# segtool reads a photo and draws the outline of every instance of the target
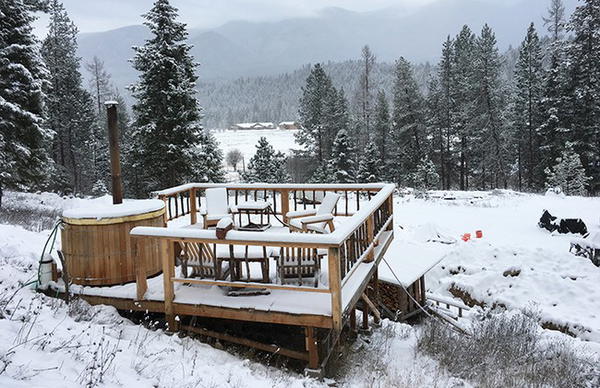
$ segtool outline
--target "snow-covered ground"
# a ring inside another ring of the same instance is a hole
[[[425,199],[409,195],[395,198],[395,239],[386,256],[388,262],[443,259],[427,276],[429,291],[449,296],[451,288],[461,290],[479,302],[504,306],[508,309],[538,309],[544,322],[566,329],[578,338],[572,339],[556,331],[545,330],[548,335],[562,337],[588,352],[600,352],[600,270],[588,261],[568,253],[570,236],[552,235],[536,226],[543,208],[560,217],[582,217],[590,230],[599,229],[600,198],[552,197],[499,191],[490,193],[452,193],[453,200],[439,198]],[[36,278],[37,262],[49,231],[32,232],[15,225],[0,225],[0,305],[4,314],[0,319],[0,387],[80,386],[275,387],[324,387],[332,381],[321,382],[235,354],[216,349],[199,341],[149,329],[123,318],[111,307],[91,307],[81,302],[67,306],[59,300],[34,292],[30,286],[20,287]],[[361,338],[351,346],[352,352],[334,378],[339,386],[464,386],[441,369],[436,362],[414,350],[419,328],[386,321],[370,338]],[[72,208],[90,200],[65,198],[50,194],[24,194],[8,193],[8,203],[19,201],[29,207]],[[483,238],[464,242],[459,239],[463,233],[475,234],[476,230],[483,230]],[[110,198],[104,197],[93,201],[108,202]],[[431,239],[454,243],[444,244]]]
[[[232,149],[237,149],[241,151],[247,164],[256,151],[256,146],[260,137],[266,137],[269,142],[276,151],[280,151],[287,154],[293,149],[299,149],[299,147],[295,142],[295,134],[298,130],[240,130],[234,131],[232,130],[212,131],[225,155]]]

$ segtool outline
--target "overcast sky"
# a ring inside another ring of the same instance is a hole
[[[279,20],[296,16],[308,16],[316,14],[319,10],[329,7],[339,7],[356,11],[368,11],[391,7],[410,10],[435,0],[172,0],[171,3],[179,9],[180,19],[193,28],[211,28],[232,20],[264,21]],[[142,23],[141,15],[149,10],[153,4],[153,0],[62,0],[70,16],[81,32],[90,32],[103,31],[120,27]],[[40,36],[45,35],[45,28],[48,20],[46,16],[42,16],[36,23],[36,33]],[[486,0],[490,1],[508,1],[506,0]]]

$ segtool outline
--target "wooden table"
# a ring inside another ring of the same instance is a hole
[[[247,231],[265,231],[271,227],[270,221],[271,207],[270,203],[263,201],[245,201],[247,202],[242,202],[236,205],[238,216],[239,214],[239,225],[238,230]],[[252,215],[260,215],[260,223],[254,223],[251,218]],[[242,223],[243,214],[247,215],[248,224],[243,225]],[[266,223],[264,222],[266,217]]]

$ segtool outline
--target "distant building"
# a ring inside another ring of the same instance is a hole
[[[300,123],[295,121],[283,121],[278,124],[278,129],[285,130],[293,130],[300,129],[301,127]]]
[[[233,125],[228,129],[233,130],[255,130],[272,129],[276,129],[275,124],[271,122],[253,122],[249,123],[238,123]]]

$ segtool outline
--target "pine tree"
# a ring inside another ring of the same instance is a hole
[[[198,181],[205,183],[220,183],[225,181],[225,172],[223,168],[223,152],[218,143],[214,135],[208,131],[203,131],[201,138],[200,145],[195,151],[194,159],[198,162],[193,167],[194,171],[194,175]]]
[[[4,187],[23,190],[39,188],[46,180],[50,163],[46,143],[50,140],[52,133],[44,127],[44,93],[42,87],[45,81],[47,73],[41,58],[38,53],[38,43],[32,32],[32,24],[35,19],[32,15],[33,8],[21,0],[0,1],[0,65],[0,206]]]
[[[540,145],[537,129],[541,124],[542,119],[541,104],[543,92],[543,82],[544,76],[542,66],[542,51],[539,39],[533,23],[528,28],[526,37],[522,43],[519,52],[519,56],[515,70],[515,84],[516,90],[514,106],[514,126],[518,168],[518,187],[520,191],[524,188],[531,190],[541,187],[540,176],[542,172],[538,170],[539,162],[538,150]]]
[[[413,175],[412,180],[415,188],[421,190],[429,190],[437,188],[440,178],[438,172],[437,174],[435,163],[425,155],[420,161]]]
[[[501,59],[497,49],[495,35],[487,24],[483,28],[481,33],[476,40],[476,53],[474,67],[473,81],[476,88],[473,124],[478,130],[478,135],[471,140],[476,140],[477,148],[473,160],[478,164],[479,188],[488,188],[507,187],[507,180],[508,176],[506,167],[507,153],[506,144],[508,143],[502,118],[504,106],[502,84],[500,79]]]
[[[325,161],[331,159],[333,144],[334,140],[340,129],[349,130],[349,121],[348,104],[343,89],[339,90],[339,91],[333,87],[330,87],[322,104],[322,124],[321,128],[322,138],[321,142],[322,146],[322,154]]]
[[[381,171],[382,167],[381,160],[377,146],[371,138],[367,143],[359,163],[357,176],[359,182],[364,182],[371,183],[380,182]]]
[[[588,176],[593,176],[591,191],[596,192],[600,186],[600,47],[600,0],[585,0],[572,14],[568,29],[574,36],[568,48],[569,60],[569,97],[571,102],[569,106],[573,108],[572,123],[574,150],[581,156],[581,160]]]
[[[334,178],[336,183],[351,183],[356,181],[355,166],[355,162],[353,158],[355,154],[355,151],[350,138],[346,130],[341,129],[336,136],[333,145],[331,162],[331,167],[333,171]]]
[[[93,129],[93,137],[91,138],[92,158],[92,167],[94,174],[94,179],[96,182],[101,181],[106,185],[110,184],[109,149],[108,151],[107,121],[106,110],[104,104],[105,101],[113,100],[115,93],[110,81],[110,76],[104,68],[104,63],[98,57],[94,56],[91,62],[85,64],[85,67],[89,74],[90,84],[90,92],[94,101],[95,106],[96,124]],[[126,111],[125,105],[119,105],[118,112]],[[121,133],[125,131],[120,124],[119,128]],[[121,148],[125,148],[122,143],[121,141]],[[96,186],[100,187],[98,183]]]
[[[439,155],[439,165],[441,176],[442,188],[447,189],[451,187],[454,168],[453,142],[457,132],[456,123],[456,118],[454,97],[455,93],[455,78],[454,41],[448,36],[443,45],[441,58],[438,67],[437,77],[431,80],[429,86],[429,91],[427,104],[429,117],[435,133],[435,148]]]
[[[457,134],[460,140],[458,145],[459,153],[459,188],[467,191],[470,187],[470,179],[472,168],[472,149],[476,141],[472,139],[474,131],[473,124],[475,93],[474,68],[476,47],[475,46],[475,36],[466,24],[454,40],[454,57],[453,62],[455,71],[452,74],[453,78],[454,90],[452,94],[452,99],[454,103],[455,122]]]
[[[565,10],[561,0],[552,0],[548,13],[548,17],[544,17],[544,22],[551,37],[551,43],[546,54],[549,59],[549,68],[545,73],[543,98],[541,103],[542,115],[543,120],[537,131],[539,135],[540,143],[539,151],[540,157],[539,168],[542,172],[554,164],[570,135],[568,120],[569,115],[567,107],[566,88],[567,83],[566,74],[565,43],[563,39],[565,27]]]
[[[372,120],[373,101],[374,97],[373,91],[375,89],[373,73],[375,65],[376,58],[368,45],[364,45],[361,51],[361,57],[360,61],[361,69],[357,91],[357,95],[359,114],[359,127],[357,139],[358,144],[364,145],[371,134]]]
[[[247,182],[276,183],[288,183],[291,179],[286,169],[286,157],[281,151],[276,152],[272,146],[265,137],[261,137],[256,147],[256,152],[249,162],[247,171],[242,174],[243,180]]]
[[[570,195],[585,195],[587,191],[586,187],[591,179],[591,177],[587,177],[579,156],[574,150],[573,143],[567,142],[564,150],[561,155],[556,161],[556,165],[551,169],[547,168],[545,172],[547,176],[546,186],[549,188],[560,187],[565,194]]]
[[[82,77],[79,70],[80,60],[76,53],[77,49],[77,28],[69,18],[66,11],[60,2],[53,0],[50,4],[50,17],[49,32],[42,45],[42,54],[49,70],[50,82],[47,93],[48,124],[55,134],[52,149],[52,156],[57,167],[52,177],[53,189],[62,191],[66,189],[76,192],[89,192],[95,182],[92,161],[93,134],[96,123],[91,95],[82,87]]]
[[[388,143],[390,136],[391,125],[389,109],[389,105],[384,91],[380,89],[377,96],[377,100],[375,108],[375,118],[373,130],[373,139],[377,149],[380,160],[380,165],[383,169],[388,163],[388,150],[389,146]],[[387,172],[382,170],[382,176],[387,176]]]
[[[401,58],[396,62],[394,74],[393,99],[392,132],[391,140],[392,148],[390,152],[390,171],[393,175],[393,180],[399,184],[406,184],[410,182],[410,178],[415,171],[424,150],[425,123],[424,112],[424,101],[413,74],[412,67],[406,59]]]
[[[324,104],[327,99],[331,100],[333,95],[331,79],[325,72],[320,64],[316,63],[312,69],[306,81],[306,85],[302,89],[302,95],[299,102],[299,116],[302,127],[296,134],[296,140],[299,145],[303,146],[309,155],[315,157],[320,164],[329,157],[326,153],[326,145],[327,137],[324,133]]]
[[[136,54],[133,61],[134,68],[140,72],[139,80],[131,89],[136,102],[133,106],[135,115],[134,148],[132,166],[138,169],[134,174],[140,184],[138,196],[149,191],[173,186],[192,180],[211,179],[211,171],[203,171],[198,167],[205,165],[201,158],[209,151],[218,157],[218,151],[206,149],[213,146],[203,134],[200,110],[195,95],[196,78],[195,71],[196,66],[190,54],[191,47],[185,43],[187,33],[185,24],[177,21],[177,9],[170,5],[169,0],[157,0],[150,11],[144,16],[152,37],[145,42],[144,46],[135,48]],[[199,147],[204,151],[198,152]]]

